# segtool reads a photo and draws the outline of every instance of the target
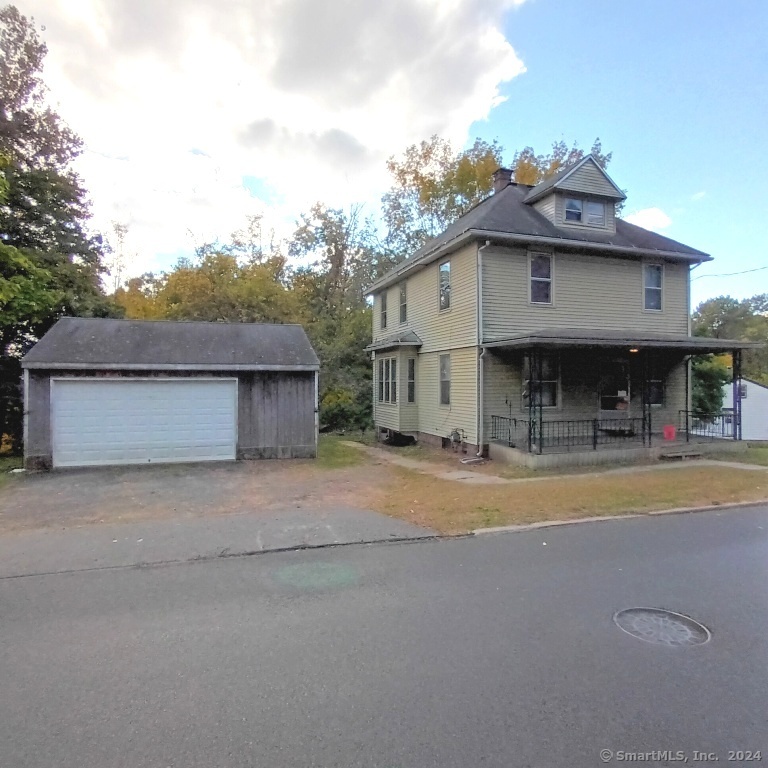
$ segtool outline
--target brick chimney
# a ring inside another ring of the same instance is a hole
[[[511,183],[513,173],[511,169],[503,168],[499,168],[492,174],[494,195],[498,193]]]

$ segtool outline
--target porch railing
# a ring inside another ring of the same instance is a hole
[[[733,439],[735,421],[733,412],[723,412],[707,413],[681,410],[679,414],[678,425],[679,432],[688,442],[692,438],[696,440],[707,439]]]
[[[565,452],[575,449],[597,449],[604,446],[632,443],[645,444],[647,437],[646,421],[642,417],[634,418],[538,421],[498,416],[491,416],[491,439],[505,443],[509,446],[534,453],[551,452]]]

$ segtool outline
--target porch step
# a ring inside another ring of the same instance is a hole
[[[694,449],[688,449],[686,450],[679,450],[667,452],[660,455],[660,459],[665,460],[679,460],[684,461],[684,460],[700,458],[702,457],[702,452]]]

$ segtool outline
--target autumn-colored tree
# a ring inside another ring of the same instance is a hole
[[[401,158],[390,157],[387,166],[394,185],[382,198],[382,215],[387,232],[385,247],[398,258],[406,257],[444,229],[490,193],[492,186],[492,172],[502,164],[502,149],[496,141],[489,143],[478,138],[469,149],[456,151],[449,141],[433,135],[429,140],[408,147]]]
[[[562,140],[553,143],[551,151],[546,154],[537,154],[532,147],[528,146],[514,153],[512,164],[515,181],[522,184],[535,185],[579,161],[587,154],[591,154],[601,168],[606,169],[612,158],[612,153],[603,153],[600,139],[596,138],[590,150],[586,152],[575,143],[570,147]]]

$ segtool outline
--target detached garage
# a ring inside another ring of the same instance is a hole
[[[243,324],[62,318],[23,359],[25,410],[25,467],[32,469],[87,466],[271,458],[304,458],[317,456],[317,381],[319,362],[301,325]]]

